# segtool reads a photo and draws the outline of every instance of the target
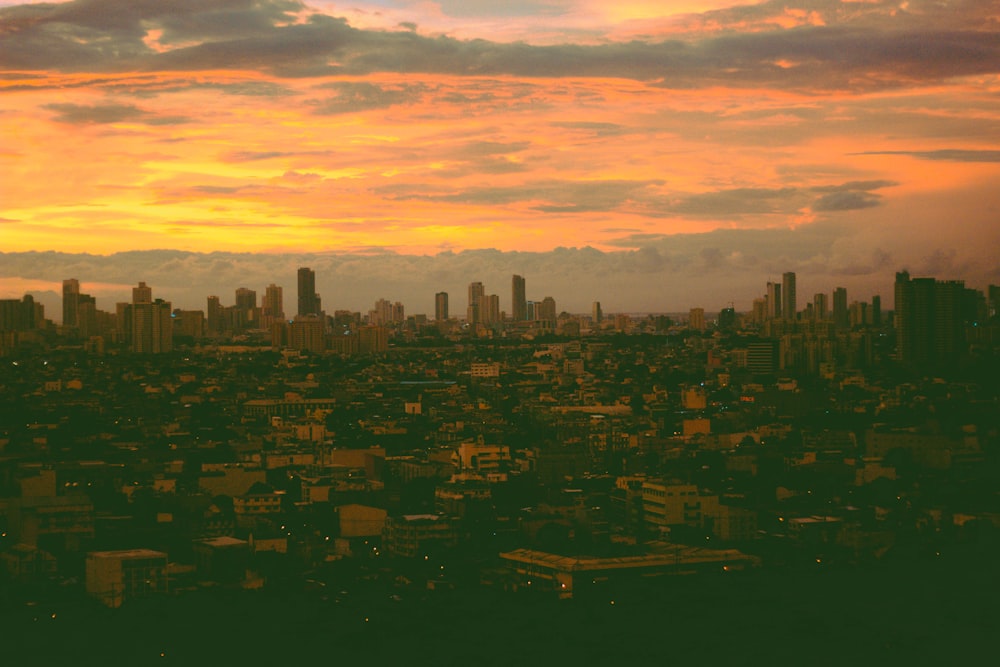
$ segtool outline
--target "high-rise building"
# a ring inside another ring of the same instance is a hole
[[[305,315],[295,317],[288,327],[288,346],[293,349],[319,354],[324,352],[326,347],[324,325],[322,319],[316,315]],[[272,331],[272,345],[274,335]]]
[[[316,293],[315,284],[315,272],[311,269],[306,267],[298,268],[297,281],[298,315],[319,315],[321,310],[319,295]]]
[[[495,325],[501,323],[499,295],[494,294],[482,296],[480,311],[480,318],[482,323],[486,325]]]
[[[826,321],[829,317],[829,310],[828,295],[824,293],[816,293],[813,298],[813,319],[817,321]]]
[[[718,329],[726,331],[735,328],[736,324],[736,315],[734,307],[730,306],[721,310],[718,317]]]
[[[62,322],[64,326],[77,326],[77,311],[80,292],[79,280],[70,278],[63,280],[62,289]]]
[[[768,282],[766,295],[767,315],[767,319],[776,319],[782,317],[782,311],[781,284]]]
[[[901,363],[918,368],[943,368],[952,366],[958,362],[966,351],[965,340],[965,319],[964,306],[967,292],[962,281],[938,281],[933,278],[921,278],[911,279],[907,271],[896,273],[895,290],[895,319],[897,358]]]
[[[256,291],[243,287],[239,287],[235,293],[235,304],[237,308],[245,310],[252,310],[257,307],[256,298]]]
[[[206,330],[209,335],[214,335],[222,332],[224,328],[223,321],[223,310],[219,296],[212,295],[207,297],[206,310]]]
[[[26,295],[21,299],[6,299],[0,300],[0,332],[7,331],[28,331],[36,328],[35,313],[35,303],[32,295]]]
[[[547,323],[554,327],[557,318],[556,303],[553,297],[547,295],[540,303],[536,305],[536,320]]]
[[[781,309],[782,315],[785,319],[792,320],[797,319],[796,280],[796,274],[793,272],[785,272],[782,276],[781,294],[782,304]]]
[[[483,284],[480,282],[472,282],[468,287],[468,295],[467,322],[471,325],[479,324],[481,320],[481,301],[485,293]]]
[[[592,320],[595,325],[599,325],[603,320],[603,313],[600,301],[594,301],[592,305]]]
[[[268,330],[274,322],[279,322],[284,320],[283,302],[283,288],[273,283],[266,287],[262,306],[261,317],[261,327]]]
[[[131,351],[140,354],[156,354],[172,351],[173,328],[171,303],[158,299],[153,301],[151,288],[141,281],[133,290],[133,298],[127,309],[129,322],[130,346]]]
[[[435,294],[435,320],[441,322],[449,319],[449,307],[448,292],[439,292]]]
[[[872,327],[879,328],[882,326],[881,307],[881,299],[879,295],[873,295],[870,310],[870,323]]]
[[[689,328],[699,331],[704,331],[706,328],[704,308],[691,308],[689,312]]]
[[[751,320],[755,325],[759,325],[763,324],[767,317],[767,297],[762,298],[758,297],[753,300],[751,312]]]
[[[519,275],[513,275],[512,280],[512,304],[511,317],[513,321],[518,322],[526,320],[527,316],[526,283],[524,278]]]
[[[834,327],[839,330],[845,330],[849,328],[849,315],[846,288],[840,287],[835,287],[833,294],[833,317]]]

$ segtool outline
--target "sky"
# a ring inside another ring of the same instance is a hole
[[[141,279],[178,307],[203,308],[208,293],[231,305],[236,287],[284,286],[286,314],[294,310],[296,268],[312,266],[325,309],[368,310],[377,298],[403,301],[409,313],[433,313],[433,293],[449,291],[454,312],[464,312],[467,283],[478,280],[510,310],[510,274],[525,275],[529,300],[553,295],[560,311],[587,312],[596,299],[606,312],[715,311],[731,304],[742,311],[785,271],[797,272],[800,309],[812,294],[846,286],[850,302],[879,294],[891,306],[894,272],[963,280],[980,290],[1000,277],[1000,1],[805,0],[738,4],[721,0],[480,0],[335,2],[284,0],[85,0],[32,4],[0,0],[0,299],[34,293],[51,304],[64,278],[76,277],[107,311]]]

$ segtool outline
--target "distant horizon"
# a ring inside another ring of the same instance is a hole
[[[207,296],[218,296],[222,305],[233,305],[237,288],[245,287],[256,291],[258,305],[268,284],[282,286],[285,315],[290,320],[296,310],[297,268],[307,266],[316,272],[316,288],[328,315],[339,309],[367,313],[379,298],[402,302],[408,314],[434,315],[434,294],[448,292],[452,317],[464,318],[468,283],[482,281],[487,294],[498,294],[502,310],[510,315],[511,279],[514,273],[525,277],[528,301],[540,301],[548,295],[555,299],[558,312],[589,315],[594,301],[599,301],[605,314],[654,315],[685,315],[693,308],[704,308],[707,319],[731,305],[738,312],[750,312],[753,299],[765,295],[767,281],[780,282],[783,271],[756,272],[749,268],[736,275],[717,275],[703,295],[726,289],[723,280],[732,279],[733,300],[696,300],[699,277],[664,276],[660,290],[647,285],[641,292],[629,289],[628,281],[653,277],[635,253],[601,253],[593,249],[562,249],[563,253],[579,261],[581,252],[591,263],[592,273],[582,269],[567,274],[566,267],[541,254],[469,250],[432,256],[411,256],[386,253],[365,256],[328,253],[293,255],[281,253],[202,253],[168,250],[132,251],[103,255],[55,252],[0,253],[3,266],[13,268],[17,277],[0,276],[0,298],[20,298],[28,293],[46,305],[47,318],[60,322],[62,280],[76,278],[82,291],[96,297],[98,309],[113,312],[117,303],[131,301],[131,289],[141,281],[153,289],[153,297],[170,301],[173,308],[205,311]],[[797,282],[797,309],[801,312],[817,292],[831,295],[835,287],[846,287],[849,301],[871,302],[872,296],[880,296],[883,310],[893,310],[893,283],[897,271],[909,270],[912,276],[964,281],[967,287],[984,291],[991,282],[973,283],[964,276],[933,274],[898,266],[876,276],[826,276],[829,280],[795,271]],[[610,269],[618,270],[616,291],[609,290]],[[547,280],[545,259],[554,277]],[[522,266],[533,264],[537,271],[526,271]]]

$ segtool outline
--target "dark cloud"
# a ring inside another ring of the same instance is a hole
[[[685,88],[724,84],[738,86],[772,85],[808,89],[861,89],[891,87],[915,81],[939,81],[954,77],[996,73],[1000,67],[1000,48],[995,31],[971,22],[933,21],[943,10],[904,13],[906,21],[887,16],[862,20],[840,15],[835,26],[805,26],[784,30],[764,21],[759,30],[714,35],[699,40],[540,46],[420,35],[413,31],[380,31],[353,29],[345,20],[308,12],[304,4],[283,0],[170,0],[162,2],[133,2],[125,0],[76,0],[68,3],[23,5],[0,9],[0,67],[23,70],[110,71],[239,69],[264,71],[282,76],[415,72],[486,76],[510,75],[532,77],[611,76],[661,82],[663,86]],[[354,92],[360,104],[399,103],[385,101],[376,91]],[[755,9],[738,8],[731,11],[784,14],[775,2]],[[145,42],[155,29],[162,53]],[[343,108],[334,102],[331,113]]]
[[[812,206],[813,211],[841,211],[863,209],[880,205],[880,196],[872,193],[860,191],[841,191],[827,194],[819,198]]]
[[[335,95],[319,102],[313,107],[316,114],[337,114],[357,112],[419,102],[427,91],[427,87],[422,85],[414,85],[385,87],[365,82],[339,82],[321,86],[333,91]]]
[[[428,193],[426,187],[421,185],[407,185],[393,186],[379,189],[378,193],[399,199],[415,199],[439,202],[484,205],[507,205],[520,202],[531,204],[541,212],[559,213],[611,211],[634,199],[644,199],[643,191],[653,186],[662,185],[661,181],[598,180],[594,181],[537,181],[526,185],[473,187],[453,192]]]
[[[812,188],[813,191],[821,193],[835,193],[857,191],[867,192],[870,191],[898,185],[898,182],[887,180],[872,180],[868,181],[852,181],[837,185],[819,186]]]
[[[72,124],[105,124],[125,122],[136,122],[151,125],[169,125],[190,122],[187,118],[176,116],[159,116],[132,105],[114,104],[82,105],[67,103],[55,103],[42,106],[46,109],[56,113],[54,119],[60,122]]]
[[[855,155],[906,155],[929,160],[964,162],[986,162],[991,163],[1000,162],[1000,150],[952,149],[942,149],[927,151],[874,151],[855,153]]]
[[[681,197],[667,201],[663,207],[664,212],[695,216],[726,217],[737,217],[754,214],[790,213],[802,206],[802,192],[795,188],[736,188]]]

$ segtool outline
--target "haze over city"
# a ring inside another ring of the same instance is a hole
[[[561,309],[585,312],[594,299],[619,312],[655,312],[748,307],[765,281],[795,270],[803,295],[843,286],[860,299],[881,293],[890,306],[893,271],[958,279],[980,288],[1000,280],[995,248],[1000,246],[996,2],[622,3],[565,2],[479,3],[233,1],[116,3],[103,0],[26,4],[0,0],[0,131],[2,135],[0,298],[59,293],[61,279],[74,275],[108,309],[142,279],[181,308],[202,307],[204,295],[292,282],[297,266],[312,266],[327,304],[361,310],[380,297],[403,301],[412,312],[428,312],[436,291],[460,292],[472,279],[500,288],[514,272],[526,276],[531,296],[554,295]]]

